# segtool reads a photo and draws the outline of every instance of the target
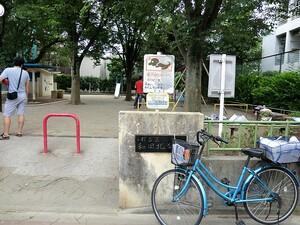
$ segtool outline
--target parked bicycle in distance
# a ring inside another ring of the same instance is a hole
[[[226,177],[220,180],[216,179],[209,169],[205,166],[201,160],[201,155],[207,142],[211,140],[218,144],[228,142],[220,137],[211,134],[203,130],[196,133],[199,146],[191,145],[181,140],[175,139],[172,150],[172,163],[175,164],[175,168],[164,172],[158,177],[153,186],[151,200],[153,211],[160,224],[165,225],[199,225],[203,217],[207,215],[208,207],[208,202],[206,192],[202,180],[222,199],[225,206],[235,206],[236,225],[242,225],[245,223],[238,216],[236,204],[243,204],[246,211],[250,217],[259,223],[266,224],[278,224],[287,219],[293,212],[297,205],[298,200],[299,184],[296,177],[296,172],[280,164],[268,160],[264,155],[264,150],[259,148],[248,148],[240,150],[248,156],[242,169],[236,185],[232,186]],[[261,159],[264,163],[253,170],[249,166],[250,159],[254,157]],[[220,191],[220,187],[225,187],[228,191],[224,193]]]

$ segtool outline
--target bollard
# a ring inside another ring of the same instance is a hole
[[[46,115],[43,121],[43,128],[44,146],[44,153],[46,153],[48,152],[47,143],[47,120],[51,117],[71,117],[75,119],[76,123],[76,138],[77,150],[77,154],[80,155],[80,125],[78,117],[73,114],[65,113],[51,113]]]

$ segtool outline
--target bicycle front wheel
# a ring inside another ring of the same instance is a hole
[[[254,200],[253,202],[244,202],[245,209],[249,216],[255,220],[260,223],[267,224],[276,224],[281,222],[288,218],[292,213],[297,205],[298,197],[298,190],[297,185],[291,174],[284,169],[279,167],[271,167],[260,171],[257,175],[262,182],[274,193],[275,193],[275,197],[273,201],[255,201],[254,199],[258,199],[271,197],[271,193],[264,188],[263,188],[257,178],[253,177],[245,189],[245,200]]]
[[[201,222],[203,215],[203,196],[200,188],[198,184],[193,177],[190,181],[188,187],[184,195],[174,202],[173,197],[177,195],[183,187],[186,182],[188,174],[181,170],[174,169],[165,172],[157,178],[154,184],[151,197],[152,207],[155,215],[159,222],[163,225],[197,225]]]

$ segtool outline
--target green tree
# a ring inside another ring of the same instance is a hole
[[[132,73],[133,74],[136,65],[139,60],[142,60],[141,53],[142,48],[146,41],[146,34],[150,31],[154,24],[155,18],[155,11],[156,5],[155,1],[125,0],[115,1],[115,6],[111,9],[114,16],[111,21],[110,28],[110,45],[113,53],[119,56],[122,61],[126,79],[126,96],[125,100],[130,101],[132,100],[131,93]]]
[[[1,52],[6,52],[4,58],[8,61],[18,54],[24,56],[29,61],[35,63],[39,62],[45,58],[46,54],[53,50],[54,46],[67,49],[71,64],[72,80],[71,104],[80,104],[80,78],[79,69],[82,61],[85,56],[89,55],[98,60],[104,50],[103,43],[107,40],[106,25],[110,15],[110,5],[114,2],[111,0],[68,0],[64,1],[58,0],[54,0],[50,2],[45,0],[29,0],[24,2],[20,0],[12,1],[4,1],[7,11],[5,17],[1,18],[0,48]],[[38,46],[35,55],[32,46]]]
[[[121,59],[119,58],[112,58],[108,64],[107,63],[107,68],[110,73],[109,74],[110,79],[114,80],[118,79],[119,82],[120,78],[122,81],[123,76],[125,73],[123,66],[123,63]]]
[[[42,0],[32,1],[34,0],[23,1],[17,0],[15,1],[2,1],[6,8],[6,13],[0,20],[0,25],[1,29],[0,36],[0,48],[3,59],[2,64],[5,64],[11,61],[14,56],[21,55],[25,58],[27,62],[38,63],[43,59],[47,51],[53,46],[58,43],[60,43],[65,39],[61,36],[62,30],[58,25],[54,18],[57,13],[56,3],[55,1],[51,2],[51,7],[49,7],[49,2]]]
[[[250,1],[238,0],[224,1],[226,0],[180,0],[172,1],[162,0],[159,8],[162,13],[162,16],[168,24],[169,31],[173,34],[176,44],[184,60],[187,69],[185,102],[184,107],[185,111],[201,111],[201,94],[202,86],[201,82],[202,70],[202,60],[205,60],[210,53],[224,53],[228,54],[241,55],[241,59],[245,58],[245,53],[258,41],[258,37],[261,33],[269,31],[271,26],[270,22],[274,21],[275,11],[278,12],[281,6],[280,2],[272,0],[261,1],[257,0]]]
[[[65,46],[68,48],[71,60],[72,91],[71,94],[71,104],[81,104],[80,95],[80,66],[84,57],[89,55],[96,59],[102,54],[104,49],[102,47],[106,37],[106,26],[110,13],[110,5],[113,1],[108,0],[98,1],[68,0],[60,3],[60,11],[62,12],[58,18],[60,26],[64,27],[67,41]]]

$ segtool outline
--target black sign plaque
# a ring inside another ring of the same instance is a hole
[[[172,145],[174,137],[174,135],[135,135],[135,151],[138,152],[171,152],[172,150]],[[184,136],[176,136],[176,139],[180,139],[186,141],[188,137]]]

